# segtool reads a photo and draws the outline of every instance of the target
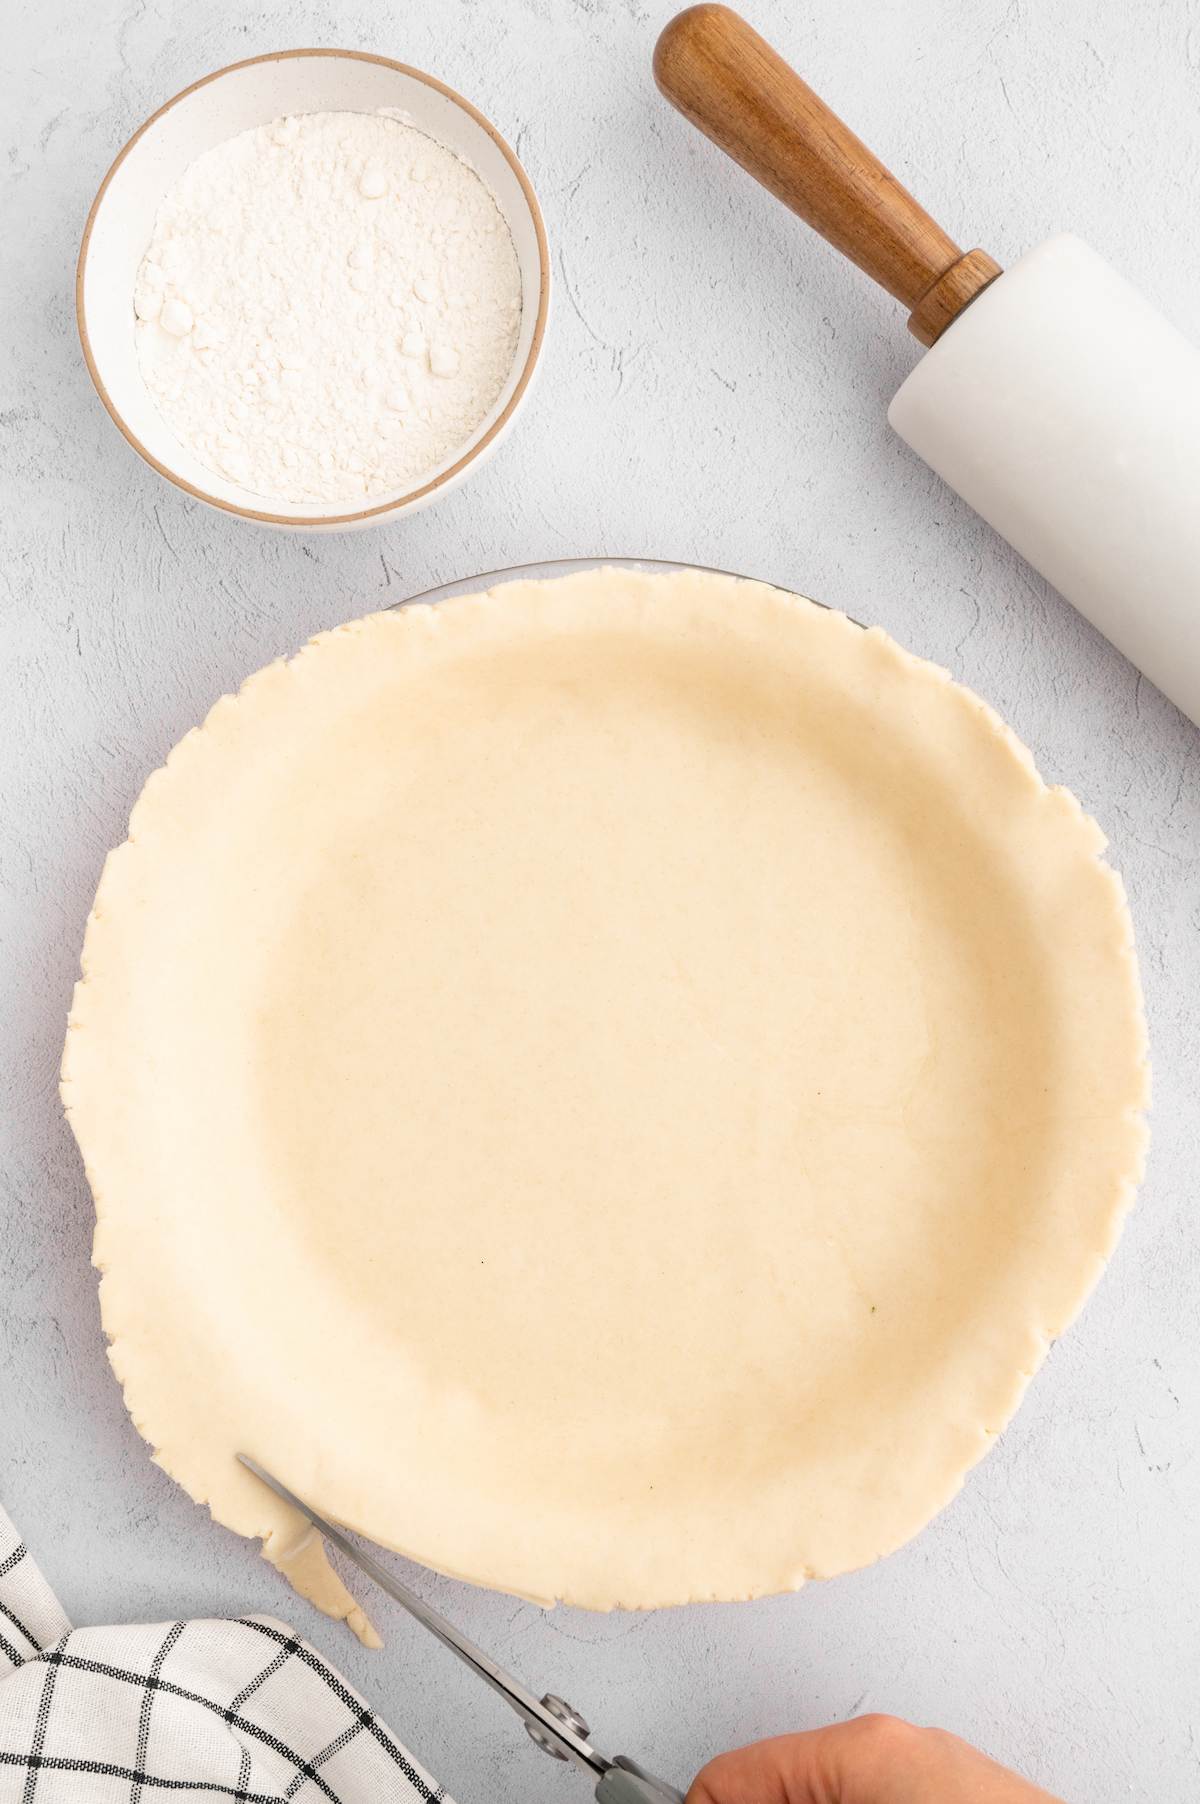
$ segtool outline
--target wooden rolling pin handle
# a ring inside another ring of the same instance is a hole
[[[982,249],[964,253],[804,81],[737,13],[722,5],[707,4],[690,7],[666,24],[654,51],[654,76],[661,91],[686,117],[841,252],[910,309],[909,329],[928,346],[1002,270]]]

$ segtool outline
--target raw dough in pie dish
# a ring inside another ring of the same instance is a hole
[[[603,1608],[751,1597],[859,1566],[899,1546],[952,1497],[1101,1273],[1141,1172],[1147,1071],[1130,917],[1099,832],[982,701],[875,630],[763,585],[714,574],[598,570],[375,616],[327,633],[221,701],[150,779],[98,888],[67,1040],[62,1091],[96,1197],[103,1320],[131,1414],[166,1469],[336,1616],[355,1608],[313,1536],[232,1458],[243,1447],[329,1516],[445,1572],[533,1597]]]

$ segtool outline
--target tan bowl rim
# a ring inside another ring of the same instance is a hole
[[[312,47],[265,53],[226,65],[190,84],[159,107],[124,144],[106,173],[87,216],[77,264],[75,290],[77,327],[87,368],[102,403],[119,431],[143,460],[177,488],[219,510],[257,522],[296,528],[315,528],[353,524],[390,515],[433,493],[470,465],[508,423],[529,384],[540,353],[547,318],[549,295],[549,253],[543,218],[533,186],[513,149],[490,121],[474,105],[450,86],[411,65],[375,53],[327,47]],[[458,461],[429,482],[407,494],[372,507],[340,515],[292,516],[241,507],[200,489],[164,465],[136,437],[116,407],[100,375],[90,344],[83,303],[83,284],[92,231],[98,211],[115,174],[135,144],[168,111],[191,94],[230,73],[254,65],[304,57],[335,57],[375,63],[407,75],[444,95],[468,114],[498,146],[520,184],[535,228],[539,265],[538,309],[526,361],[507,404],[485,434]]]

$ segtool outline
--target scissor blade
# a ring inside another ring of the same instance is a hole
[[[551,1738],[562,1754],[592,1776],[601,1777],[611,1764],[584,1739],[556,1717],[516,1680],[442,1616],[379,1563],[245,1453],[237,1453],[238,1461],[280,1498],[298,1511],[356,1566],[462,1660],[500,1696],[528,1726]]]

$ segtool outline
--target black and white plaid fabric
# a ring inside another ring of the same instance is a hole
[[[361,1699],[315,1651],[284,1625],[262,1617],[74,1630],[7,1517],[0,1509],[0,1804],[151,1804],[172,1794],[198,1801],[229,1799],[245,1804],[315,1804],[320,1798],[342,1804],[441,1804],[446,1797]]]

